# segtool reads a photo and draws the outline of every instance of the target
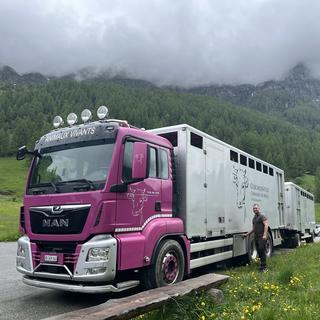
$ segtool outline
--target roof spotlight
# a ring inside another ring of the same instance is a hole
[[[108,117],[109,113],[108,108],[105,106],[100,106],[97,111],[97,115],[100,120],[102,120]]]
[[[63,125],[64,123],[64,122],[61,116],[55,116],[53,122],[54,129],[55,127],[56,129]]]
[[[84,123],[85,123],[92,119],[92,114],[90,110],[88,109],[84,109],[81,114],[81,118]]]
[[[71,126],[77,123],[77,115],[74,113],[70,113],[67,117],[67,122],[69,126]]]

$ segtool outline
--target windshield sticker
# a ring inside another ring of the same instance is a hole
[[[45,142],[49,142],[53,141],[66,139],[70,138],[74,138],[82,136],[94,135],[95,133],[95,127],[89,127],[85,128],[79,128],[71,130],[66,131],[58,132],[53,133],[46,136],[45,137]]]

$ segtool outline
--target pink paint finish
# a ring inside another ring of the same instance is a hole
[[[121,234],[116,236],[118,243],[118,270],[124,270],[136,268],[143,266],[145,238],[141,233],[132,233],[128,234]]]
[[[168,149],[172,149],[172,145],[165,139],[145,131],[132,128],[119,128],[108,175],[104,189],[93,191],[68,193],[60,194],[62,193],[43,195],[25,195],[24,200],[25,219],[26,233],[29,237],[31,241],[71,241],[81,243],[87,241],[92,235],[107,233],[114,234],[115,228],[136,227],[141,227],[148,218],[156,214],[167,213],[172,213],[172,182],[170,178],[162,185],[161,179],[148,178],[141,182],[130,185],[127,193],[111,193],[109,188],[113,185],[122,183],[123,142],[126,137],[133,136],[144,141],[148,142],[152,145],[157,145]],[[90,204],[91,208],[81,234],[36,234],[32,233],[30,222],[30,207],[43,206],[50,206],[69,205],[72,204]],[[142,154],[146,154],[146,147],[145,143],[138,143],[136,147],[136,155]],[[161,212],[155,210],[155,203],[164,201],[161,204]],[[143,166],[135,169],[138,172],[143,170]]]
[[[132,178],[135,179],[142,179],[146,177],[147,161],[147,144],[143,142],[135,142],[133,148],[133,157]]]
[[[117,202],[114,200],[109,200],[107,201],[103,201],[100,205],[98,210],[96,214],[96,219],[93,225],[90,229],[89,232],[92,234],[113,233],[116,226],[115,222],[116,216],[116,208]]]
[[[185,251],[187,259],[187,272],[189,275],[191,271],[190,268],[190,241],[187,237],[187,235],[186,237],[185,235],[180,237],[183,239],[185,246]]]
[[[178,218],[158,218],[151,221],[142,232],[138,232],[122,234],[116,236],[120,250],[118,252],[118,270],[124,270],[142,267],[150,264],[152,256],[160,239],[168,235],[183,235],[184,229],[182,220]]]
[[[83,192],[64,194],[55,194],[31,196],[28,195],[24,197],[25,220],[26,230],[27,234],[31,241],[37,240],[50,241],[85,241],[91,234],[102,233],[110,233],[114,231],[115,215],[115,205],[114,194],[108,194],[101,191],[93,191],[91,192]],[[91,206],[86,222],[82,231],[80,234],[36,234],[32,232],[30,221],[30,213],[29,211],[30,207],[43,206],[49,206],[53,205],[57,206],[62,205],[67,205],[69,204],[90,204]],[[99,224],[94,227],[98,216],[100,206],[103,205]]]

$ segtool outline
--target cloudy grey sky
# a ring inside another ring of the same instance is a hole
[[[281,78],[290,68],[302,61],[316,71],[320,71],[320,1],[314,0],[145,0],[0,0],[0,64],[13,66],[19,73],[38,71],[43,73],[61,75],[84,67],[91,66],[100,69],[124,70],[131,76],[166,84],[192,85],[208,83],[256,83],[273,78]]]

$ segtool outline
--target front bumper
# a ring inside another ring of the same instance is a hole
[[[100,285],[92,286],[81,284],[71,284],[49,281],[30,278],[27,276],[23,276],[23,282],[25,284],[42,288],[53,289],[67,291],[71,292],[92,293],[96,294],[100,293],[115,292],[119,292],[133,288],[138,286],[140,282],[137,280],[128,281],[115,284],[116,285]]]
[[[27,236],[21,237],[18,241],[18,248],[16,260],[16,267],[18,271],[25,275],[23,282],[27,284],[40,287],[57,289],[70,291],[87,292],[95,292],[121,291],[128,287],[132,287],[133,283],[118,286],[106,285],[106,283],[114,281],[116,274],[117,240],[110,235],[98,235],[82,245],[78,251],[79,255],[73,272],[71,272],[67,265],[62,262],[50,263],[42,261],[35,266],[32,257],[32,244]],[[106,260],[100,261],[87,261],[88,253],[91,248],[108,248],[108,256]],[[92,274],[92,270],[97,270],[98,272]],[[94,282],[94,287],[90,284]],[[47,270],[55,270],[50,272]]]

